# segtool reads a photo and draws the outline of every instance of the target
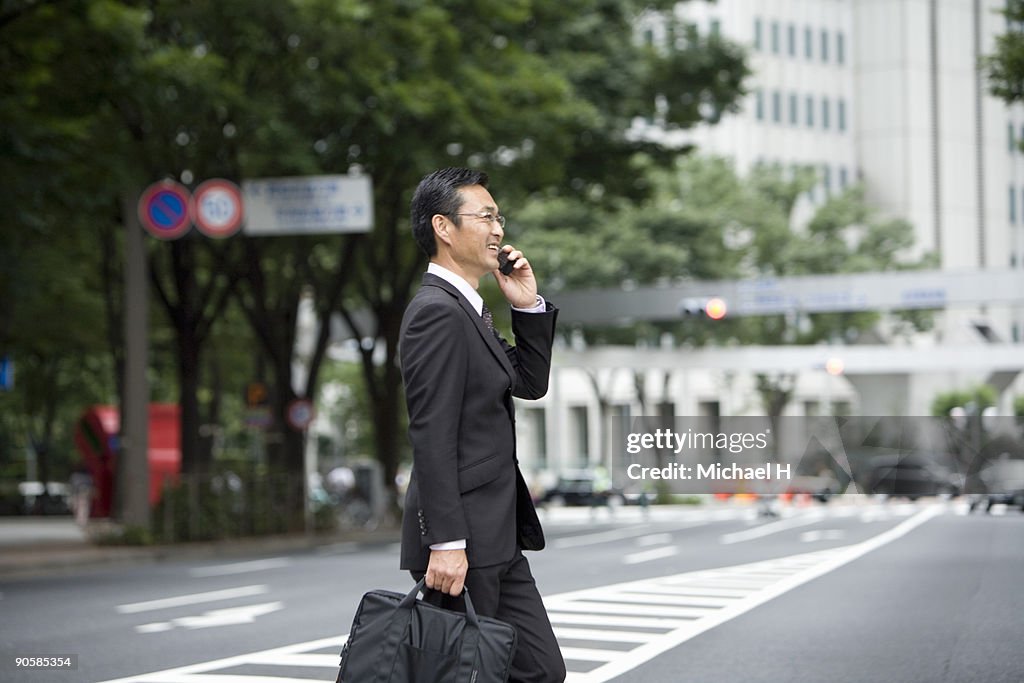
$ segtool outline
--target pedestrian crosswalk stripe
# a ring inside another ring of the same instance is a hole
[[[704,632],[901,537],[942,511],[937,507],[924,510],[884,533],[855,545],[736,566],[692,572],[575,591],[545,598],[545,603],[569,671],[565,683],[603,683]],[[335,675],[339,661],[338,655],[323,653],[329,649],[339,652],[347,636],[312,641],[183,667],[107,681],[102,683],[307,683],[312,679],[288,677],[292,668],[325,669],[325,678]],[[689,607],[650,598],[659,595],[676,596],[691,595],[716,598],[715,603]],[[283,676],[218,673],[245,665],[281,667]],[[611,644],[621,644],[625,649],[611,648]]]

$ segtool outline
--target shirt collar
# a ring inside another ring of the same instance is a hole
[[[473,307],[479,316],[482,314],[483,300],[479,293],[463,278],[455,273],[431,261],[428,265],[427,272],[441,278],[456,287],[460,293],[464,296]]]

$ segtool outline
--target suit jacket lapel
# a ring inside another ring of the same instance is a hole
[[[432,274],[428,273],[423,276],[422,285],[427,286],[435,286],[444,290],[456,298],[462,308],[471,319],[484,342],[508,375],[511,383],[515,381],[515,372],[504,350],[495,335],[486,327],[481,316],[464,296],[452,285],[444,279]]]

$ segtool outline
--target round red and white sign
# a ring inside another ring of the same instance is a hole
[[[228,237],[239,230],[244,219],[244,211],[241,191],[235,183],[221,179],[211,179],[198,186],[193,194],[191,208],[193,221],[198,229],[209,237],[218,238]]]
[[[287,409],[287,421],[292,428],[299,431],[305,430],[311,423],[314,417],[314,410],[312,402],[306,399],[295,399],[288,404]]]

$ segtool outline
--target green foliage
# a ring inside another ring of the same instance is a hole
[[[966,390],[956,390],[940,393],[932,400],[931,411],[933,416],[945,417],[950,415],[951,410],[957,407],[966,409],[971,408],[978,413],[988,407],[995,406],[998,396],[996,390],[991,386],[982,384]]]
[[[1014,398],[1013,406],[1014,416],[1019,418],[1020,417],[1024,417],[1024,396],[1018,396]]]
[[[668,128],[715,121],[738,103],[747,69],[742,48],[675,22],[671,46],[647,46],[636,40],[633,21],[644,11],[670,12],[675,2],[627,0],[448,0],[441,1],[289,0],[279,3],[71,0],[60,3],[7,3],[0,16],[0,162],[0,205],[10,208],[0,219],[0,353],[13,353],[20,364],[19,390],[65,377],[49,398],[62,403],[48,424],[72,424],[74,412],[91,401],[113,401],[122,355],[119,223],[142,187],[164,176],[192,185],[211,177],[244,178],[364,171],[374,178],[375,230],[365,239],[339,237],[209,240],[194,235],[172,244],[148,241],[155,297],[165,315],[151,315],[153,397],[201,403],[210,425],[239,420],[236,399],[247,379],[271,377],[277,397],[288,398],[295,309],[301,293],[310,287],[319,313],[369,311],[373,327],[358,332],[386,350],[383,365],[365,348],[362,385],[369,396],[377,439],[375,450],[391,476],[399,455],[400,379],[394,367],[398,321],[425,264],[406,233],[409,193],[423,174],[441,165],[474,165],[491,173],[496,196],[510,206],[533,195],[573,199],[581,195],[617,212],[623,201],[642,202],[652,189],[630,160],[643,151],[648,166],[664,166],[670,155],[624,134],[635,117],[650,114],[657,95],[663,95]],[[570,223],[582,234],[599,223],[609,226],[593,240],[623,253],[606,276],[654,278],[682,263],[696,272],[723,253],[711,243],[706,254],[654,245],[638,236],[676,230],[653,203],[634,215],[622,235],[603,220]],[[27,418],[24,398],[11,396],[3,417]],[[25,428],[3,424],[0,441],[13,442]],[[631,275],[627,261],[649,264]],[[186,438],[202,425],[186,423]],[[315,393],[315,366],[307,390]]]
[[[996,38],[994,52],[982,59],[981,65],[989,81],[989,91],[995,96],[1010,104],[1021,101],[1024,97],[1024,0],[1007,0],[1001,13],[1006,17],[1007,31]]]

